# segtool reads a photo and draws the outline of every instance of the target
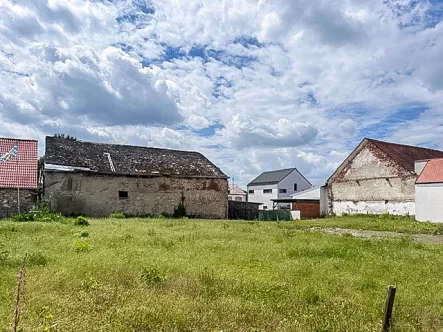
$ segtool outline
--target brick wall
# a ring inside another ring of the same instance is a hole
[[[101,175],[86,173],[45,172],[45,199],[49,201],[52,209],[66,215],[106,216],[114,212],[121,212],[132,215],[172,213],[180,202],[182,193],[184,194],[187,213],[204,218],[223,219],[227,217],[228,191],[228,183],[226,179],[207,179],[189,178],[155,177],[150,178],[123,176]],[[119,192],[127,192],[127,198],[119,197]]]
[[[16,188],[0,188],[0,219],[8,218],[14,214],[17,214],[19,210],[18,203],[18,192]],[[20,212],[24,212],[30,210],[36,203],[36,199],[35,190],[31,189],[20,189]]]
[[[377,214],[382,213],[405,214],[415,214],[415,184],[416,176],[412,174],[407,174],[401,169],[384,156],[380,155],[369,145],[359,152],[346,168],[341,173],[337,175],[329,185],[329,196],[331,212],[338,214],[349,213]]]

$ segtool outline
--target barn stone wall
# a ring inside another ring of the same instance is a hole
[[[401,215],[415,215],[415,182],[416,178],[415,174],[409,174],[392,162],[384,155],[369,144],[361,150],[349,164],[344,169],[341,173],[336,175],[329,185],[330,212],[340,215],[345,213],[352,214],[376,214],[387,213]]]
[[[227,217],[228,191],[228,183],[226,179],[185,178],[163,177],[138,177],[103,175],[84,173],[45,172],[45,199],[49,201],[52,209],[65,215],[107,216],[114,212],[120,212],[131,215],[140,215],[165,213],[172,214],[174,210],[179,204],[183,193],[188,214],[204,218],[223,219]],[[129,193],[127,198],[119,197],[119,191]]]
[[[36,205],[36,193],[34,189],[20,189],[19,193],[20,197],[20,210],[18,204],[18,192],[17,188],[0,188],[0,219],[8,218],[15,214],[19,212],[25,212],[29,210]]]

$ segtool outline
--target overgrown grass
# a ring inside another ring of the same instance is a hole
[[[443,329],[443,246],[416,244],[408,238],[377,240],[332,235],[297,229],[297,222],[241,222],[153,219],[107,219],[102,220],[90,219],[87,240],[79,238],[79,228],[70,223],[22,223],[0,222],[0,330],[8,327],[12,319],[17,274],[26,252],[29,258],[21,324],[25,331],[38,331],[55,324],[58,331],[380,331],[386,286],[393,284],[398,286],[394,312],[395,331],[439,331]]]
[[[419,222],[410,217],[387,215],[372,216],[370,215],[352,215],[354,216],[331,217],[320,219],[296,221],[300,227],[333,227],[355,229],[385,231],[391,231],[412,234],[428,234],[443,235],[443,224],[427,222]]]

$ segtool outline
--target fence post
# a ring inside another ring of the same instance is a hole
[[[396,291],[396,287],[394,286],[389,286],[387,292],[387,296],[385,304],[383,319],[382,332],[387,332],[390,330],[391,326],[391,321],[393,309],[394,302]]]

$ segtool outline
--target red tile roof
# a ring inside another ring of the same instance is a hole
[[[419,160],[423,160],[437,158],[443,158],[443,151],[436,150],[425,148],[413,146],[385,142],[372,139],[366,139],[370,142],[375,145],[392,159],[409,171],[414,173],[415,167],[415,161]]]
[[[38,146],[38,142],[33,140],[25,140],[4,138],[0,138],[0,188],[37,188],[37,176]]]
[[[417,184],[430,183],[443,183],[443,158],[438,158],[440,159],[433,159],[428,162],[422,172],[418,178],[416,182]]]

